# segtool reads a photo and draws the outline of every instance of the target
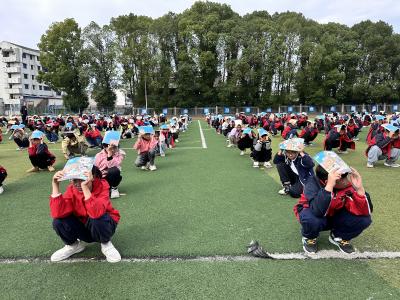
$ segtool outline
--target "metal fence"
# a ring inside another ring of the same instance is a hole
[[[95,107],[89,107],[82,112],[87,113],[104,114],[109,115],[115,113],[122,115],[142,114],[146,114],[150,115],[163,113],[168,116],[187,114],[193,116],[201,116],[207,114],[234,114],[242,112],[249,114],[257,114],[261,112],[296,113],[300,113],[305,112],[309,114],[316,114],[334,112],[342,113],[384,111],[388,113],[396,112],[400,110],[400,104],[373,104],[351,105],[340,104],[340,105],[325,106],[303,105],[282,105],[263,107],[237,107],[219,106],[197,107],[192,108],[172,107],[164,108],[160,109],[135,107],[129,106],[117,106],[113,111],[100,111]],[[78,114],[80,112],[72,112],[67,110],[61,106],[48,106],[44,108],[29,107],[29,115],[54,115],[70,113],[74,113]],[[20,105],[5,105],[4,110],[4,114],[10,116],[19,114]]]

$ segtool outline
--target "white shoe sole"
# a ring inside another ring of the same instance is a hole
[[[85,246],[81,244],[79,248],[71,254],[67,256],[55,259],[53,259],[52,256],[50,260],[53,262],[59,262],[67,259],[76,254],[83,252],[86,248]]]

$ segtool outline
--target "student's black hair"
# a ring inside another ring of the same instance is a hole
[[[322,181],[326,181],[328,178],[328,173],[324,168],[319,165],[316,168],[315,172],[318,179],[320,179]]]
[[[108,146],[108,144],[104,143],[102,143],[102,149],[106,149]]]
[[[92,168],[92,172],[93,178],[96,178],[101,179],[102,177],[102,173],[98,167],[94,166]]]

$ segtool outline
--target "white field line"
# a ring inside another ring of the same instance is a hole
[[[352,254],[345,254],[338,251],[330,250],[322,250],[315,254],[311,255],[307,255],[304,253],[270,253],[271,259],[274,260],[314,260],[337,259],[349,260],[394,259],[400,259],[400,252],[389,252],[385,251],[381,252],[356,252]],[[144,258],[136,257],[130,257],[122,258],[122,262],[131,263],[168,262],[243,262],[264,260],[261,258],[250,256],[241,255],[243,256],[209,256],[187,257],[142,257]],[[32,258],[4,258],[0,259],[0,264],[29,263],[50,263],[50,259],[30,257]],[[63,261],[62,263],[76,263],[99,262],[105,261],[104,258],[95,257],[93,258],[74,258]]]
[[[206,149],[207,147],[205,139],[201,125],[201,124],[199,119],[198,122],[200,133],[201,140],[202,144],[202,148]]]

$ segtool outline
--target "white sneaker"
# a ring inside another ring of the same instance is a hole
[[[256,168],[260,167],[259,166],[259,162],[254,161],[253,163],[253,167]]]
[[[241,151],[240,154],[242,156],[246,153],[243,151]]]
[[[107,261],[111,263],[115,263],[121,261],[121,257],[119,252],[118,251],[111,242],[110,240],[109,242],[105,243],[101,243],[101,250],[102,252],[105,256]]]
[[[269,162],[265,162],[264,165],[265,168],[272,168],[273,167],[271,163]]]
[[[149,168],[150,164],[148,162],[146,165],[141,167],[142,170],[149,170]]]
[[[374,168],[374,167],[373,163],[367,163],[367,167],[370,168]]]
[[[66,245],[62,248],[53,253],[50,259],[52,262],[56,262],[64,260],[77,253],[79,253],[85,250],[85,245],[79,241],[76,241],[74,244],[70,245]]]
[[[179,140],[177,139],[174,141],[177,143],[179,143]]]
[[[0,193],[1,195],[4,191],[4,187],[2,186],[0,186]]]
[[[391,163],[385,162],[384,165],[388,167],[391,167],[396,168],[400,167],[400,165],[396,163]]]
[[[118,188],[114,187],[116,188],[111,188],[111,194],[110,198],[113,199],[121,197],[120,196],[120,192],[119,194]]]
[[[165,157],[165,153],[161,153],[160,155],[161,157]]]
[[[233,144],[228,144],[227,147],[229,148],[233,147]]]
[[[154,171],[157,170],[156,166],[154,165],[150,165],[149,168],[150,171]]]

